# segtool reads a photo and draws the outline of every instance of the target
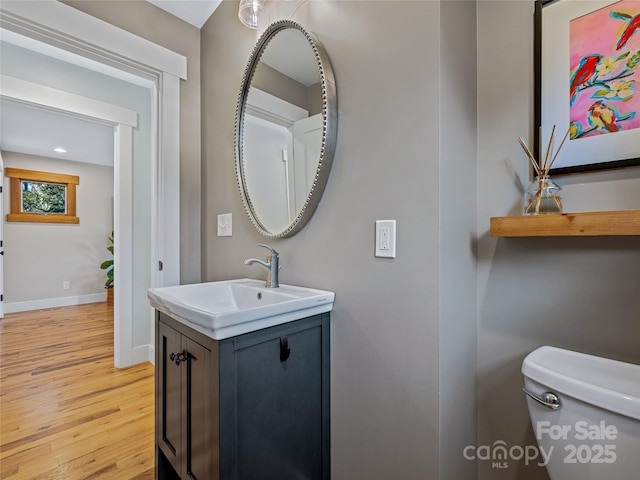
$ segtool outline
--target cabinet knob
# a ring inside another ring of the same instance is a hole
[[[285,336],[281,337],[280,338],[280,361],[282,362],[286,361],[289,357],[291,352],[290,348],[288,344],[288,338]]]
[[[187,354],[185,351],[178,353],[171,353],[169,357],[171,361],[174,361],[176,365],[179,365],[182,361],[186,361],[187,359]]]

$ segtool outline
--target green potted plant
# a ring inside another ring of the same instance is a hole
[[[101,263],[100,268],[106,271],[107,279],[105,283],[105,287],[107,290],[107,304],[113,305],[114,301],[113,296],[114,269],[114,259],[112,258]],[[114,233],[112,230],[111,236],[108,238],[109,242],[107,249],[113,257],[114,252]]]

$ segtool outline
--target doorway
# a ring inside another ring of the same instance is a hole
[[[114,361],[117,366],[123,351],[123,346],[132,345],[131,333],[133,329],[132,314],[134,307],[131,293],[135,280],[132,264],[133,222],[131,217],[133,209],[133,196],[127,193],[133,186],[133,163],[132,132],[137,123],[137,113],[133,111],[80,96],[59,91],[43,86],[10,77],[0,76],[2,88],[0,92],[1,98],[38,108],[43,108],[109,125],[113,130],[114,154],[114,226],[118,232],[117,240],[115,244],[115,257],[118,267],[115,271],[115,296],[118,300],[114,311],[115,353]],[[147,358],[135,358],[132,364],[147,360]]]
[[[4,194],[2,186],[0,186],[0,319],[4,318],[4,247],[4,236],[3,232],[4,222]],[[0,150],[0,178],[4,178],[4,164],[1,152]]]
[[[74,60],[97,71],[109,69],[120,72],[120,76],[134,76],[151,84],[153,127],[151,134],[152,172],[150,180],[152,193],[151,215],[151,262],[145,267],[149,273],[149,284],[142,287],[121,270],[117,271],[121,292],[116,296],[115,347],[115,364],[119,367],[154,359],[152,312],[140,294],[150,286],[174,285],[179,283],[179,141],[180,79],[186,77],[186,59],[181,56],[131,34],[124,36],[122,30],[58,2],[44,2],[35,8],[28,2],[5,2],[2,19],[3,39],[7,38],[6,32],[22,35],[30,41],[45,45],[48,54],[55,50],[64,54],[67,61],[72,51]],[[122,156],[115,173],[118,194],[115,201],[116,231],[123,231],[133,223],[132,212],[125,207],[132,201],[134,186],[132,178],[124,173],[132,168],[132,160],[123,160],[127,152],[131,153],[133,142],[131,122],[114,122],[116,151]],[[115,239],[119,262],[126,263],[133,260],[133,247],[119,234]],[[132,305],[134,286],[138,293],[134,301],[143,301],[146,305],[145,315],[136,317],[132,309],[124,309],[123,305]],[[42,91],[34,97],[27,91],[21,101],[40,103]],[[6,82],[2,81],[2,94],[6,93]],[[44,94],[45,103],[53,100]],[[96,112],[83,112],[90,117]],[[158,268],[161,261],[163,269]]]

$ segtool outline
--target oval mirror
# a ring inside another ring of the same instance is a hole
[[[316,209],[328,178],[335,148],[336,130],[336,92],[334,78],[330,63],[322,47],[312,34],[293,21],[281,20],[270,25],[259,39],[252,53],[244,74],[236,115],[235,144],[236,175],[245,210],[258,231],[269,238],[281,238],[293,235],[302,229]]]

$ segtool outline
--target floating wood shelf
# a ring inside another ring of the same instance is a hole
[[[491,225],[491,235],[495,237],[572,236],[617,236],[640,235],[640,210],[622,210],[616,211],[579,213],[551,214],[524,216],[492,217],[490,221]]]

